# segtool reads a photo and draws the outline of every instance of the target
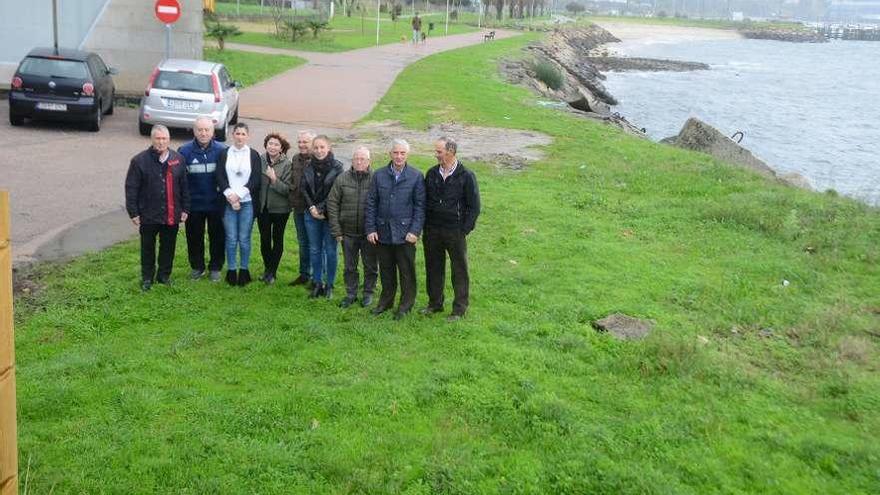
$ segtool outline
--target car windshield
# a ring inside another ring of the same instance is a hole
[[[19,72],[19,74],[45,77],[62,78],[85,79],[89,77],[85,63],[80,61],[31,57],[26,57],[22,63]]]
[[[213,88],[212,82],[210,76],[205,74],[198,74],[186,72],[166,71],[160,71],[154,83],[154,87],[160,89],[202,93],[213,93]]]

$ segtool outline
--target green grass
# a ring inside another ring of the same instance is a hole
[[[222,51],[215,48],[205,47],[203,58],[208,61],[223,63],[228,69],[233,78],[241,83],[243,87],[247,87],[296,67],[306,62],[303,58],[283,55],[260,54],[226,49]]]
[[[293,42],[280,39],[272,34],[261,32],[245,32],[240,36],[233,38],[233,42],[281,48],[320,52],[338,52],[373,46],[376,44],[376,22],[375,15],[367,15],[362,20],[359,16],[345,17],[337,14],[331,22],[331,30],[323,32],[315,39],[310,32]],[[380,44],[386,44],[400,42],[401,37],[411,38],[410,19],[402,17],[396,22],[392,22],[384,13],[380,25]],[[435,22],[435,29],[428,34],[428,42],[433,38],[444,35],[443,17],[437,15],[423,16],[426,30],[428,22]],[[476,31],[475,27],[459,23],[449,23],[449,35]]]
[[[414,315],[399,323],[357,309],[339,310],[334,301],[309,301],[302,289],[254,284],[244,290],[188,280],[183,235],[178,244],[174,286],[138,292],[138,246],[133,241],[61,266],[42,266],[44,290],[16,301],[20,469],[29,466],[32,493],[616,493],[869,494],[880,488],[880,407],[877,330],[880,325],[880,218],[877,211],[847,199],[786,188],[700,155],[633,139],[613,129],[537,106],[535,94],[503,83],[496,69],[497,58],[517,53],[533,36],[523,36],[431,56],[406,69],[368,119],[394,119],[419,129],[442,120],[532,130],[554,136],[545,159],[516,174],[485,163],[468,163],[478,174],[485,209],[469,241],[473,299],[468,317],[456,325]],[[616,311],[656,320],[656,331],[645,341],[622,343],[592,330],[591,321]],[[280,282],[293,278],[296,245],[289,231]],[[432,159],[417,155],[412,162],[424,171]],[[420,269],[418,306],[426,303]],[[260,273],[257,239],[252,269]]]

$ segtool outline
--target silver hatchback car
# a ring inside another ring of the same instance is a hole
[[[198,116],[208,116],[213,120],[215,128],[215,139],[226,140],[227,126],[237,124],[239,97],[238,89],[239,83],[232,80],[225,66],[214,62],[180,59],[169,59],[160,63],[154,70],[141,100],[139,112],[139,130],[142,135],[149,135],[153,124],[162,124],[171,128],[191,128]]]

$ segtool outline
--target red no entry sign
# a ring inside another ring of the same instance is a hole
[[[178,20],[181,14],[181,9],[178,0],[156,0],[154,9],[155,15],[160,22],[167,24],[172,24]]]

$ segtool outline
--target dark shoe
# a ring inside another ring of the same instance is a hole
[[[333,296],[333,287],[332,285],[328,285],[324,287],[323,294],[322,294],[324,298],[331,299]]]
[[[190,276],[191,280],[198,280],[204,276],[205,272],[204,270],[194,269],[190,272]]]
[[[218,270],[211,270],[209,276],[211,282],[219,282],[221,279],[221,272]]]
[[[268,274],[265,272],[259,277],[259,281],[264,282],[265,282]]]
[[[234,286],[238,285],[238,279],[237,272],[234,270],[228,270],[226,274],[226,282],[230,285]]]
[[[313,298],[312,299],[320,297],[324,294],[324,288],[323,284],[315,283],[310,293],[309,298]]]
[[[454,313],[447,316],[446,321],[450,323],[456,322],[462,319],[464,315],[460,314],[456,314]]]
[[[250,283],[252,280],[248,269],[242,269],[238,271],[238,285],[243,287]]]
[[[152,286],[152,281],[150,280],[143,280],[141,284],[141,291],[146,292],[150,290]]]
[[[396,321],[402,320],[409,312],[408,311],[406,312],[396,312],[394,315],[393,319]]]
[[[310,281],[309,278],[301,275],[287,285],[292,286],[297,286],[306,284]]]
[[[438,307],[428,306],[418,311],[420,315],[426,316],[441,312],[443,311],[442,307]]]
[[[363,307],[367,307],[371,305],[373,300],[373,296],[371,295],[364,295],[361,301],[361,306]]]
[[[356,300],[356,298],[351,296],[347,296],[342,300],[341,301],[339,305],[340,308],[347,308],[353,304]]]
[[[158,278],[158,276],[156,282],[163,285],[170,286],[172,285],[172,282],[170,278]]]
[[[386,307],[376,306],[371,312],[372,315],[377,316],[381,315],[389,309],[390,308]]]
[[[267,285],[272,285],[275,283],[276,279],[274,275],[270,274],[269,274],[265,276],[264,281]]]

